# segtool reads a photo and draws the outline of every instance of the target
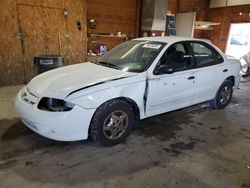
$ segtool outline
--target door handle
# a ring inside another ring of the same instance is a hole
[[[195,76],[192,76],[188,77],[188,80],[192,80],[195,79]]]
[[[223,72],[228,72],[228,69],[224,69]]]
[[[162,78],[156,77],[149,77],[148,80],[153,80],[157,81],[161,79]]]

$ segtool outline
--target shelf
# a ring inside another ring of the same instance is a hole
[[[117,45],[127,41],[128,39],[129,38],[125,35],[120,36],[111,34],[101,33],[100,34],[96,33],[89,33],[88,36],[88,51],[99,52],[99,45],[103,44],[106,45],[108,50],[112,49],[113,47],[117,46]],[[92,61],[98,58],[96,57],[91,56],[87,58]]]
[[[217,26],[221,24],[219,23],[204,21],[195,21],[195,27],[194,28],[198,30],[213,30],[213,26]]]
[[[198,27],[193,28],[196,30],[203,30],[210,31],[214,29],[212,28],[206,28]]]
[[[98,55],[94,56],[89,56],[88,54],[87,59],[87,61],[90,62],[95,62],[98,58],[102,57]]]
[[[90,34],[91,37],[101,37],[114,38],[120,38],[127,39],[127,36],[121,36],[113,35],[109,35],[95,34]]]

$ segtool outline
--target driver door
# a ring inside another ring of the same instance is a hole
[[[148,83],[146,98],[146,115],[147,117],[163,113],[181,108],[186,107],[191,105],[194,98],[195,92],[195,79],[194,62],[192,56],[189,54],[188,49],[185,43],[175,43],[167,49],[154,69],[153,73],[149,73],[148,79]],[[167,65],[169,71],[160,71],[161,65]]]

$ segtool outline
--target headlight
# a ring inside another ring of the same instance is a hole
[[[59,99],[45,97],[41,99],[38,105],[38,109],[45,110],[45,111],[62,112],[68,111],[72,110],[72,109],[75,105],[72,103]]]

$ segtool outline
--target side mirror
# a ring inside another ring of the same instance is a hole
[[[170,74],[174,73],[174,68],[172,68],[167,65],[161,65],[156,69],[155,73],[159,75],[160,74]]]

